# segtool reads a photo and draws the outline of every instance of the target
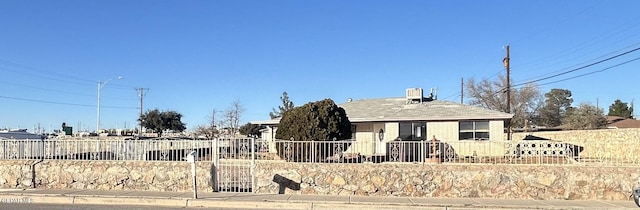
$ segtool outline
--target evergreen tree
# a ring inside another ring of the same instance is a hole
[[[539,115],[540,115],[539,124],[549,127],[555,127],[561,125],[562,121],[565,116],[568,109],[570,109],[571,105],[573,101],[571,91],[564,89],[551,89],[551,91],[545,94],[545,105],[541,109]]]
[[[281,97],[280,97],[282,104],[282,105],[278,107],[278,109],[277,111],[274,107],[272,112],[270,112],[270,115],[271,119],[275,119],[281,117],[283,113],[292,109],[295,107],[293,102],[291,101],[290,100],[286,91],[285,91]]]
[[[266,127],[264,126],[248,123],[242,126],[241,126],[239,130],[240,134],[253,137],[261,137],[261,133],[260,130]]]
[[[290,161],[322,160],[329,156],[333,155],[334,152],[332,143],[321,142],[328,141],[349,139],[352,137],[351,124],[344,109],[336,105],[332,99],[326,99],[325,100],[308,103],[300,107],[297,107],[283,113],[276,135],[276,139],[300,141],[305,141],[305,143],[295,143],[287,149],[294,152],[293,156],[285,156],[286,146],[282,143],[277,144],[278,151],[281,157]],[[309,141],[320,141],[314,144]],[[315,157],[310,151],[315,151]],[[347,145],[342,145],[345,149]]]
[[[611,116],[617,116],[625,118],[632,118],[633,114],[633,107],[628,107],[627,104],[618,99],[610,106],[609,105],[609,110],[608,115]]]
[[[185,125],[181,120],[182,114],[178,113],[174,111],[165,111],[161,112],[157,109],[156,109],[145,112],[138,120],[141,122],[141,125],[156,132],[158,136],[162,136],[162,134],[165,130],[169,130],[178,132],[182,132],[186,129]]]

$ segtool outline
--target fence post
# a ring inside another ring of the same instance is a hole
[[[260,149],[254,146],[255,144],[255,138],[251,138],[251,149],[252,147],[251,154],[250,172],[251,186],[251,191],[255,193],[256,187],[255,171],[254,170],[256,166],[256,162],[255,155],[257,149]]]
[[[434,135],[431,142],[431,151],[429,155],[430,161],[430,162],[434,163],[438,163],[442,162],[440,160],[438,146],[436,142],[436,138],[435,135]]]

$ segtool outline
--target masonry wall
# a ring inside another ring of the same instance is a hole
[[[548,138],[565,142],[574,143],[585,143],[608,142],[619,142],[640,143],[640,128],[631,128],[627,129],[610,129],[588,130],[555,131],[532,132],[526,133],[512,133],[512,139],[516,140],[523,139],[525,135],[530,134],[537,136]]]
[[[187,162],[143,162],[95,161],[44,161],[39,163],[35,161],[0,161],[0,188],[34,188],[73,189],[132,190],[169,191],[192,191],[191,168]],[[211,177],[211,162],[198,162],[196,173],[198,177],[199,191],[213,191]]]
[[[384,196],[441,197],[473,197],[527,199],[571,199],[627,200],[640,175],[640,167],[596,167],[574,166],[536,166],[514,165],[452,165],[390,164],[310,164],[288,163],[262,163],[257,164],[256,193],[279,193],[280,185],[272,181],[276,175],[285,177],[295,184],[285,182],[286,186],[299,186],[299,190],[284,188],[284,193],[293,194],[342,195]]]
[[[532,199],[571,199],[627,200],[640,175],[640,167],[563,166],[499,165],[417,164],[398,164],[394,163],[372,164],[325,164],[289,163],[277,161],[257,161],[255,171],[254,191],[258,193],[279,193],[283,186],[282,192],[289,194],[343,195],[385,196],[442,197],[470,197]],[[191,190],[190,165],[184,162],[56,161],[46,161],[38,163],[32,168],[33,161],[0,161],[0,188],[30,188],[132,190],[167,191],[186,192]],[[199,162],[197,166],[199,192],[212,192],[212,174],[214,168],[210,162]]]
[[[640,129],[636,128],[631,128],[627,129],[610,129],[588,130],[556,131],[552,131],[525,133],[516,133],[512,134],[512,140],[521,140],[528,134],[577,145],[584,146],[584,151],[580,152],[581,157],[594,157],[602,159],[613,158],[625,158],[633,161],[640,162],[640,134]]]

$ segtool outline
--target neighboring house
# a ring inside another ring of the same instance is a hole
[[[385,144],[390,141],[417,141],[430,140],[434,138],[457,147],[459,142],[476,142],[480,148],[491,142],[505,142],[504,128],[505,122],[511,119],[513,115],[506,113],[448,101],[435,100],[433,96],[424,97],[422,88],[411,88],[406,91],[405,97],[353,100],[337,105],[344,108],[354,130],[352,138],[361,145],[370,145],[365,148],[358,148],[356,152],[367,155],[387,153]],[[262,139],[268,142],[273,142],[279,121],[278,119],[263,121],[256,121],[250,123],[268,126],[263,132]],[[471,146],[468,153],[478,150],[482,150]],[[467,153],[456,147],[457,152]],[[499,153],[504,154],[503,151],[492,151]]]
[[[607,120],[607,127],[610,128],[616,129],[629,128],[640,128],[640,120],[630,119],[631,118],[626,118],[615,116],[606,116]]]

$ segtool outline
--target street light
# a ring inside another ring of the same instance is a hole
[[[100,95],[102,87],[103,87],[110,81],[114,79],[123,79],[123,77],[119,76],[118,77],[112,78],[108,80],[103,83],[100,81],[98,81],[98,85],[97,100],[97,116],[96,131],[98,139],[99,139],[100,135]]]

